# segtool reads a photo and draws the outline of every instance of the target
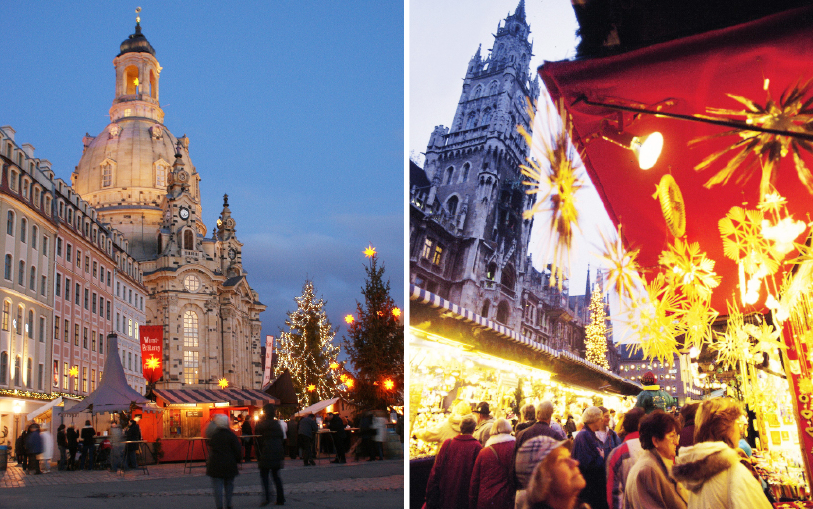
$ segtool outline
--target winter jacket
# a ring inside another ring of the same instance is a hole
[[[515,438],[509,434],[498,434],[490,437],[485,446],[478,454],[472,474],[469,492],[469,509],[512,509],[514,505],[514,484],[509,467],[513,459],[513,453],[515,442]]]
[[[257,441],[258,445],[258,464],[259,468],[270,469],[279,469],[283,467],[283,460],[285,453],[283,432],[278,420],[274,419],[264,418],[255,427],[255,434],[260,436]]]
[[[662,457],[655,450],[647,450],[642,453],[640,458],[633,466],[627,478],[625,504],[625,509],[687,509],[688,491],[671,476],[668,468]]]
[[[298,437],[298,421],[293,418],[288,421],[288,425],[287,442],[289,446],[296,446]]]
[[[69,427],[66,432],[66,438],[69,448],[78,448],[78,440],[79,434],[74,427]]]
[[[639,438],[639,434],[637,431],[626,435],[624,443],[611,451],[608,457],[606,467],[608,504],[610,509],[624,509],[626,483],[629,473],[643,451]]]
[[[318,426],[312,418],[306,416],[301,419],[298,429],[298,434],[313,438],[318,431]],[[257,432],[255,427],[255,429],[255,435]]]
[[[208,442],[209,452],[206,468],[206,475],[215,478],[232,478],[239,474],[237,465],[242,456],[242,448],[239,440],[235,433],[228,428],[218,428],[211,433],[211,438]]]
[[[605,433],[605,437],[602,444],[602,447],[604,451],[604,457],[608,459],[612,450],[621,445],[622,441],[618,435],[612,428],[608,428]],[[597,436],[598,439],[598,433]]]
[[[695,427],[694,420],[686,424],[681,430],[679,435],[680,439],[679,443],[679,447],[688,447],[694,445],[694,437]]]
[[[772,506],[764,494],[760,484],[746,467],[740,463],[740,457],[736,451],[723,442],[702,442],[692,446],[679,449],[679,455],[672,470],[674,478],[684,484],[689,491],[688,509],[720,508],[733,509],[771,509]]]
[[[469,490],[472,474],[478,454],[482,448],[481,444],[471,435],[466,434],[454,437],[445,441],[441,446],[436,457],[427,482],[426,503],[426,509],[469,509]]]
[[[452,414],[446,422],[434,429],[423,430],[417,433],[417,438],[427,442],[438,442],[442,444],[448,439],[454,438],[460,434],[460,424],[465,416],[457,414]]]
[[[577,434],[573,444],[572,457],[579,462],[579,468],[586,482],[586,487],[580,492],[580,499],[590,505],[594,509],[603,509],[607,507],[606,478],[605,462],[603,445],[596,436],[595,432],[585,425],[583,429]]]
[[[656,409],[665,410],[670,406],[675,405],[677,400],[664,391],[660,389],[659,385],[652,385],[648,386],[643,386],[643,390],[637,397],[635,406],[644,409],[646,414],[649,414]]]
[[[57,443],[58,447],[63,447],[67,448],[68,446],[66,431],[64,429],[57,432]]]
[[[329,428],[331,432],[335,432],[333,439],[338,442],[344,440],[346,434],[343,420],[341,418],[337,413],[332,418],[329,424]]]
[[[485,421],[478,423],[474,433],[473,434],[484,447],[491,436],[491,430],[495,421],[493,417],[489,415]]]
[[[535,421],[532,425],[517,433],[516,436],[516,444],[511,465],[511,476],[515,483],[519,481],[516,474],[516,463],[517,453],[524,443],[533,438],[540,436],[547,436],[556,440],[564,440],[565,436],[554,429],[547,423],[542,421]]]
[[[515,428],[515,435],[519,435],[520,432],[535,424],[537,420],[530,420],[532,421],[528,421],[522,422],[517,424]]]
[[[96,433],[93,427],[88,425],[83,427],[80,434],[82,440],[84,445],[89,444],[93,444]]]
[[[572,437],[573,433],[577,432],[577,427],[575,422],[573,418],[569,418],[566,422],[564,426],[564,429],[568,436],[568,437]]]
[[[39,454],[43,452],[43,446],[42,441],[38,427],[35,430],[28,433],[25,440],[25,444],[26,454]]]

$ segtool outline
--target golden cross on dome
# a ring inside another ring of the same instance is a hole
[[[140,16],[138,16],[138,15],[141,11],[141,7],[137,7],[135,11],[137,15],[136,20],[138,24],[139,22],[140,24]]]

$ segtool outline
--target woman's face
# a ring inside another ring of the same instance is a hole
[[[571,457],[570,451],[563,447],[558,447],[550,453],[550,466],[549,473],[551,477],[550,490],[550,496],[554,498],[567,498],[575,496],[586,486],[586,482],[578,468],[579,462]]]
[[[673,429],[669,432],[668,432],[662,440],[652,436],[652,441],[655,448],[662,458],[674,461],[676,454],[676,449],[679,443],[679,434]]]

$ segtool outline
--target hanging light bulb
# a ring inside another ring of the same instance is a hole
[[[656,163],[661,153],[663,146],[663,137],[660,132],[654,132],[649,135],[644,137],[633,137],[630,147],[635,154],[639,162],[640,169],[647,170],[653,167]]]

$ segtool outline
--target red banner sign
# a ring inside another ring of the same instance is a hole
[[[142,368],[144,377],[149,383],[153,383],[162,377],[163,339],[163,325],[153,325],[139,327],[142,358]]]

